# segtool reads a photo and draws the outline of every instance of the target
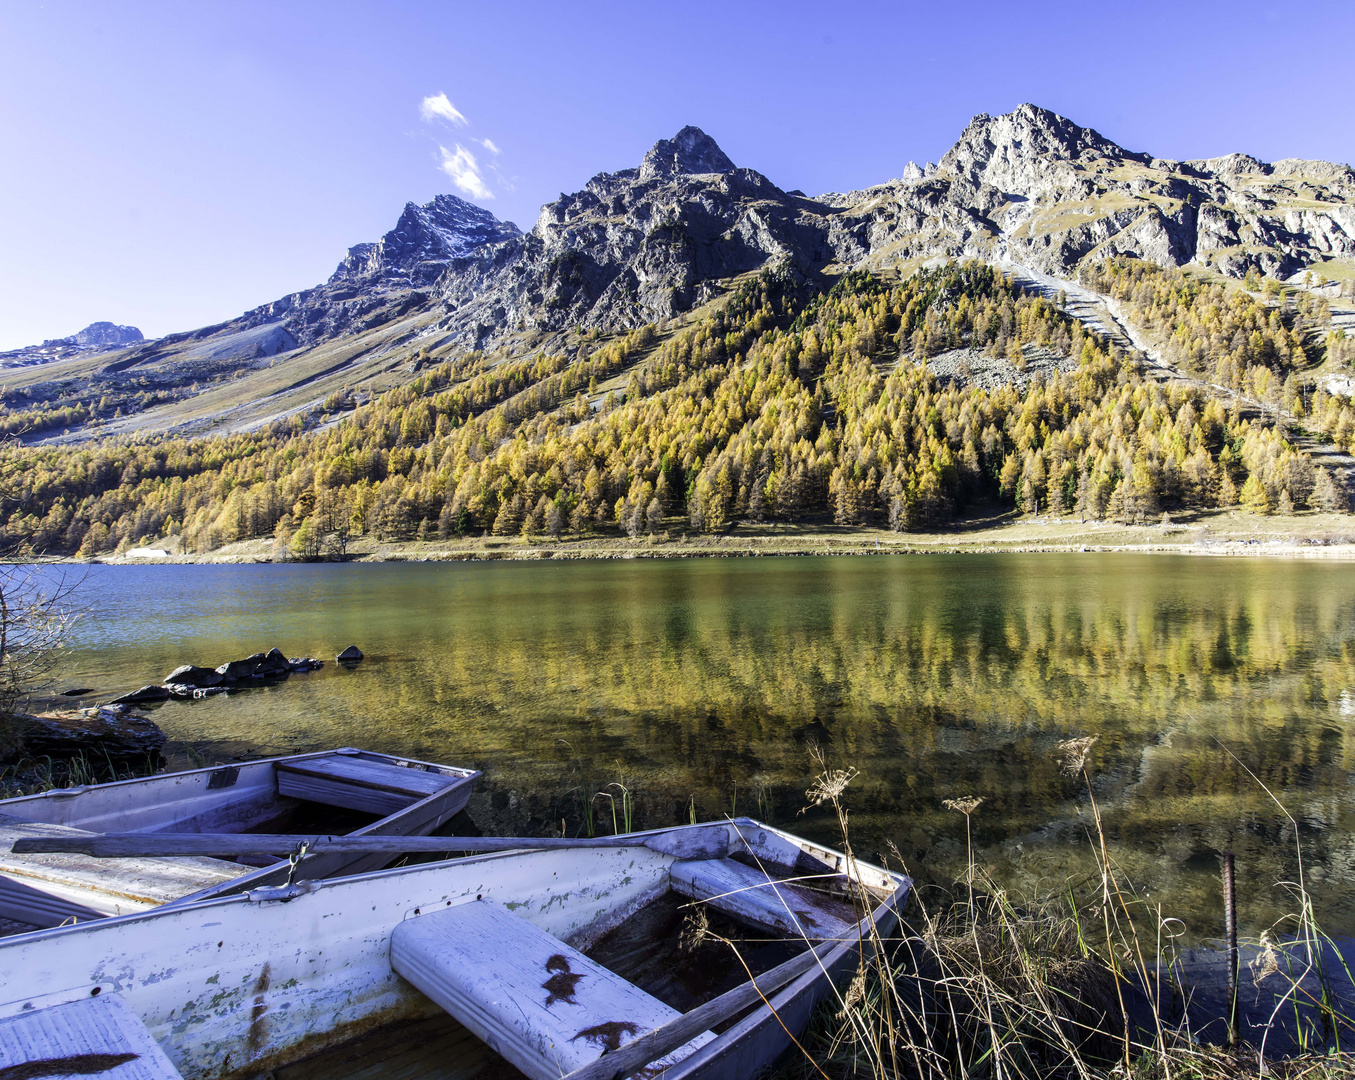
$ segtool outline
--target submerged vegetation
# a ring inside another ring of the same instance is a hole
[[[489,358],[474,352],[437,365],[319,430],[307,431],[300,417],[259,432],[196,440],[160,438],[87,447],[5,448],[0,461],[13,493],[2,510],[4,538],[36,554],[96,555],[173,536],[199,554],[236,540],[272,536],[283,557],[341,557],[354,534],[397,540],[488,533],[496,536],[720,531],[736,520],[886,525],[899,531],[934,527],[976,500],[997,500],[1021,509],[1141,522],[1168,509],[1240,505],[1258,512],[1339,503],[1331,481],[1266,422],[1244,417],[1199,386],[1147,382],[1120,352],[1043,298],[1025,295],[993,267],[966,263],[922,272],[895,284],[855,271],[821,294],[779,269],[746,281],[699,323],[675,331],[647,326],[569,357]],[[1272,314],[1227,308],[1242,353],[1228,352],[1215,366],[1256,389],[1263,370],[1281,376],[1304,356],[1297,329]],[[1116,262],[1102,285],[1189,331],[1198,304]],[[1009,359],[1017,376],[1011,384],[986,389],[934,376],[925,361],[955,348]],[[1073,369],[1050,375],[1025,370],[1031,356],[1068,355]],[[1193,363],[1219,350],[1195,336],[1180,345]],[[353,404],[345,393],[325,406],[339,412]]]

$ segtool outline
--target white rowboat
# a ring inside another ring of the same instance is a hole
[[[247,832],[302,814],[323,821],[337,810],[356,812],[365,823],[352,836],[427,835],[466,806],[480,772],[347,748],[334,751],[293,755],[104,784],[53,790],[42,794],[0,801],[0,917],[39,927],[143,911],[167,903],[185,903],[286,881],[290,864],[272,857],[255,866],[213,858],[181,859],[145,858],[98,860],[79,855],[13,855],[10,844],[23,837],[65,837],[109,833],[165,834]],[[361,873],[388,865],[395,853],[332,853],[304,860],[299,872],[305,878]]]
[[[855,970],[864,944],[892,934],[911,884],[906,877],[855,861],[750,819],[634,834],[634,846],[608,839],[592,846],[513,851],[247,892],[236,896],[0,939],[0,1049],[7,1017],[114,994],[150,1033],[179,1072],[188,1079],[254,1076],[399,1022],[429,1017],[444,1009],[534,1080],[553,1080],[569,1073],[600,1079],[658,1062],[672,1080],[744,1080],[780,1056],[833,980]],[[760,990],[745,984],[684,1016],[582,953],[673,893],[758,929],[818,946],[758,978]],[[681,859],[664,852],[658,839],[699,833],[720,837],[694,849],[732,852],[729,857]],[[639,1062],[625,1057],[633,1043],[641,1048]]]

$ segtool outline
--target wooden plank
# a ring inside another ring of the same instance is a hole
[[[78,912],[62,910],[67,905],[75,905],[101,915],[120,915],[142,911],[250,873],[250,867],[215,859],[197,858],[127,858],[112,862],[78,854],[13,854],[10,847],[20,839],[90,839],[82,831],[45,823],[17,821],[0,815],[0,875],[14,884],[52,897],[54,902],[41,923],[31,916],[41,914],[29,902],[37,900],[22,888],[4,890],[0,898],[16,900],[16,914],[10,915],[0,907],[0,915],[39,925],[53,925]],[[26,914],[17,914],[21,906]]]
[[[436,793],[457,782],[458,778],[436,772],[404,767],[355,755],[330,754],[321,756],[279,761],[276,768],[278,793],[284,796],[386,816],[406,809],[413,803]]]
[[[403,921],[391,935],[391,967],[533,1080],[554,1080],[679,1017],[679,1013],[493,901],[478,900]],[[671,1066],[715,1037],[706,1030],[654,1064],[657,1070]]]
[[[107,1080],[181,1080],[180,1074],[140,1020],[114,993],[58,1006],[34,1010],[0,1021],[0,1075],[51,1077],[95,1074]]]
[[[332,755],[323,757],[278,762],[277,771],[326,779],[337,780],[343,783],[422,798],[434,793],[454,782],[457,778],[419,769],[409,768],[349,755]]]
[[[811,893],[771,878],[764,872],[730,859],[714,860],[686,860],[673,863],[670,873],[673,889],[683,895],[708,903],[738,920],[782,934],[814,941],[844,938],[857,931],[854,923],[842,919]]]

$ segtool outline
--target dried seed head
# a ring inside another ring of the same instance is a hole
[[[1265,978],[1280,971],[1279,957],[1274,947],[1268,931],[1263,931],[1259,944],[1259,952],[1250,965],[1254,984],[1259,985]]]
[[[846,769],[827,769],[816,778],[806,792],[806,796],[811,801],[811,805],[819,805],[826,801],[836,802],[849,784],[859,774],[855,767]]]
[[[983,797],[968,796],[958,799],[949,799],[943,800],[943,806],[948,809],[959,812],[967,816],[971,815],[985,800]]]
[[[858,967],[856,972],[852,979],[842,1000],[842,1007],[838,1013],[838,1020],[845,1020],[853,1009],[860,1005],[865,999],[866,974],[864,965]]]
[[[1084,769],[1092,746],[1098,741],[1099,736],[1087,736],[1063,741],[1058,744],[1059,755],[1062,759],[1062,770],[1069,775],[1075,775]]]
[[[679,936],[679,948],[682,953],[693,953],[710,935],[708,917],[704,906],[698,906],[689,912],[682,926]]]

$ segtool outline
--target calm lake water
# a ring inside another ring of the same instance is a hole
[[[1327,562],[1085,554],[927,557],[826,557],[612,562],[90,567],[76,594],[85,611],[60,683],[95,688],[95,701],[161,678],[180,662],[214,665],[268,647],[327,659],[326,668],[278,686],[157,708],[154,714],[183,757],[355,745],[481,768],[487,775],[470,811],[486,831],[559,828],[611,830],[611,803],[593,793],[631,791],[637,828],[746,812],[828,841],[837,829],[822,808],[801,815],[818,747],[832,767],[860,770],[846,793],[856,849],[903,859],[921,881],[951,882],[966,866],[965,821],[944,799],[983,797],[972,823],[977,856],[1019,893],[1049,892],[1093,872],[1086,784],[1061,773],[1057,743],[1081,735],[1098,735],[1089,766],[1119,867],[1194,936],[1221,933],[1218,853],[1237,853],[1242,930],[1255,934],[1294,906],[1282,884],[1303,874],[1329,930],[1354,932],[1351,754],[1355,706],[1355,565]],[[334,653],[355,642],[368,656],[356,671],[336,667]]]

